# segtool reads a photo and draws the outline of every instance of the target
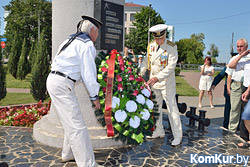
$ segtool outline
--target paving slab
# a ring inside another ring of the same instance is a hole
[[[227,131],[212,123],[210,126],[205,128],[205,132],[198,132],[197,127],[188,127],[189,121],[185,116],[181,116],[183,127],[183,140],[181,145],[176,147],[169,146],[173,137],[168,126],[166,113],[164,115],[164,121],[163,121],[166,134],[165,138],[152,139],[148,140],[142,144],[137,146],[130,146],[119,148],[108,148],[95,150],[95,157],[97,162],[102,165],[113,167],[119,166],[130,167],[137,167],[142,166],[146,167],[161,166],[166,167],[203,166],[236,166],[236,164],[221,164],[218,162],[211,164],[212,163],[204,164],[198,164],[190,163],[190,158],[191,154],[204,155],[210,155],[221,154],[222,157],[226,157],[230,155],[234,156],[239,155],[250,156],[250,150],[237,148],[237,143],[242,141],[237,135]],[[45,167],[49,166],[54,167],[61,167],[65,166],[70,167],[76,166],[75,162],[61,163],[60,153],[61,155],[61,149],[47,146],[40,144],[33,140],[32,135],[32,128],[14,127],[8,127],[0,126],[0,162],[7,162],[12,167]],[[237,165],[242,167],[242,163]]]

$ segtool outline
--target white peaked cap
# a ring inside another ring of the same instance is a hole
[[[151,32],[156,32],[154,33],[160,32],[167,29],[167,25],[165,24],[158,24],[154,26],[153,26],[148,30]]]

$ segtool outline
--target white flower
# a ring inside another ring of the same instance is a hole
[[[127,117],[127,115],[125,111],[121,110],[117,110],[115,113],[115,118],[117,122],[124,122]]]
[[[133,120],[133,118],[130,118],[129,122],[130,126],[134,128],[138,128],[140,124],[140,118],[137,116],[135,116]]]
[[[112,102],[112,108],[116,108],[117,104],[119,107],[120,103],[120,99],[114,96],[113,95]]]
[[[126,103],[126,110],[129,112],[135,112],[137,109],[137,105],[134,101],[130,100]]]
[[[148,89],[144,88],[142,91],[143,94],[147,97],[151,96],[150,95],[150,91]]]
[[[140,94],[136,96],[136,101],[141,104],[143,105],[145,103],[145,99],[143,95],[141,94]]]
[[[150,118],[150,114],[148,110],[146,109],[145,109],[139,113],[142,115],[142,119],[147,120]]]
[[[149,109],[153,109],[154,105],[154,104],[151,100],[147,99],[146,101],[146,105],[147,105]]]

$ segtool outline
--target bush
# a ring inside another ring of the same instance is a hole
[[[31,89],[31,92],[34,99],[38,101],[41,100],[43,101],[44,100],[48,97],[46,86],[46,80],[49,73],[49,60],[48,56],[49,56],[47,47],[44,35],[44,31],[43,33],[42,31],[41,36],[38,46],[35,58],[35,63],[32,69]]]
[[[175,70],[175,76],[179,76],[181,69],[178,67],[176,67]]]
[[[5,97],[7,93],[6,86],[6,69],[3,65],[2,60],[1,48],[0,50],[0,100],[4,98]]]
[[[29,64],[27,58],[27,50],[26,39],[24,39],[22,47],[21,55],[18,63],[17,74],[17,78],[22,80],[25,79],[26,75],[28,74],[30,70],[29,69]]]

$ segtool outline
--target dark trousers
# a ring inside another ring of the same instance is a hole
[[[240,137],[246,141],[249,141],[249,133],[245,126],[244,121],[245,120],[241,120],[240,125]]]
[[[231,105],[230,100],[230,96],[228,95],[223,96],[225,97],[225,101],[224,112],[224,116],[223,127],[227,129],[228,129],[229,122],[230,116]]]

